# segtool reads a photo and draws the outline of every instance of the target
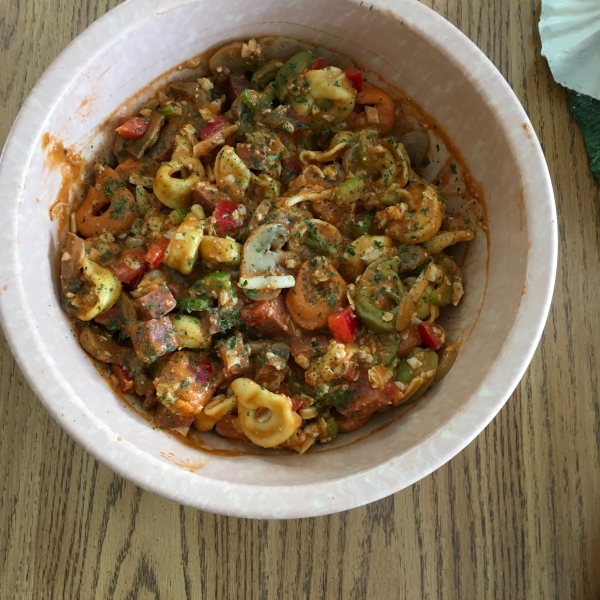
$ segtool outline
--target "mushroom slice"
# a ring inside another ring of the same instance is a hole
[[[282,265],[287,257],[285,252],[278,252],[288,240],[290,234],[283,225],[276,223],[261,225],[252,233],[244,245],[240,272],[239,287],[245,290],[270,290],[294,287],[295,283],[294,277],[286,274]]]
[[[254,38],[246,42],[236,41],[221,47],[213,54],[209,61],[209,67],[214,77],[222,82],[232,74],[241,74],[250,70],[252,71],[263,64],[262,48]]]

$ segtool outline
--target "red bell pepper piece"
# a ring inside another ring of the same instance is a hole
[[[120,134],[123,137],[129,139],[136,139],[140,137],[145,133],[149,126],[149,120],[139,117],[131,117],[129,118],[122,119],[120,126],[116,128],[116,132]]]
[[[328,321],[329,328],[337,341],[341,343],[349,343],[353,342],[360,327],[360,321],[358,317],[355,313],[352,307],[349,306],[341,312],[329,316]]]
[[[113,364],[112,367],[113,374],[114,374],[118,381],[120,390],[124,393],[131,393],[134,387],[134,381],[125,368],[118,364]]]
[[[217,117],[216,119],[210,122],[200,129],[198,132],[200,139],[204,140],[214,135],[224,127],[225,123],[224,119],[221,117]]]
[[[145,254],[138,250],[126,250],[123,254],[110,268],[119,281],[126,284],[135,285],[142,279],[147,267],[145,260]]]
[[[430,349],[437,350],[444,344],[446,335],[443,328],[435,323],[421,322],[418,326],[419,333],[423,341]]]
[[[363,88],[363,76],[361,72],[357,69],[353,67],[349,67],[344,70],[346,75],[356,90],[357,92],[361,92]]]
[[[156,267],[162,262],[167,248],[169,244],[170,240],[162,236],[159,240],[152,244],[148,249],[145,255],[145,259],[148,264],[152,267]]]
[[[328,61],[323,57],[317,57],[309,68],[309,70],[317,70],[322,69],[328,66]]]
[[[234,216],[234,212],[238,210],[238,206],[235,202],[228,200],[223,200],[218,202],[213,213],[214,227],[216,235],[223,237],[227,235],[234,237],[243,226],[243,222],[235,217]]]

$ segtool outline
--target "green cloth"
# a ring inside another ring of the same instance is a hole
[[[568,90],[569,103],[573,115],[580,128],[583,135],[592,171],[600,184],[600,101],[572,90]]]

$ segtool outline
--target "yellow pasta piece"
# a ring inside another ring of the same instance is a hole
[[[186,348],[193,349],[204,349],[210,347],[211,337],[203,325],[201,320],[190,315],[176,314],[171,314],[169,317],[179,340],[178,349]]]
[[[198,256],[199,249],[203,238],[204,220],[199,219],[196,212],[192,211],[186,215],[186,216],[181,224],[178,228],[170,241],[164,256],[164,263],[169,267],[177,270],[183,274],[189,274],[192,270],[195,262]]]
[[[84,256],[81,263],[86,278],[93,284],[97,298],[96,303],[90,308],[85,308],[76,315],[80,320],[89,321],[99,314],[111,308],[117,301],[122,289],[122,283],[114,276],[112,272]]]
[[[248,378],[239,378],[231,383],[231,387],[238,401],[238,419],[241,427],[246,436],[256,445],[266,448],[274,447],[283,443],[293,435],[299,428],[302,422],[301,417],[292,410],[292,402],[290,398],[282,394],[276,394],[267,390]]]
[[[204,236],[201,242],[200,251],[202,262],[208,265],[218,266],[219,263],[233,265],[239,265],[241,262],[243,246],[239,243],[233,240],[214,236]]]
[[[252,179],[252,173],[231,146],[224,146],[217,155],[214,167],[215,182],[219,190],[229,195],[235,201],[239,202],[242,198]]]
[[[225,397],[227,396],[221,394],[215,397],[210,403],[205,406],[203,411],[194,419],[194,426],[200,431],[208,431],[212,429],[216,423],[233,410],[237,404],[236,396]]]
[[[177,135],[175,145],[175,150],[170,161],[161,165],[154,180],[153,189],[155,195],[161,202],[170,208],[189,208],[192,202],[192,195],[194,186],[205,177],[205,171],[201,161],[194,156],[189,142],[185,137]],[[178,178],[172,177],[177,173],[188,173],[186,177]]]

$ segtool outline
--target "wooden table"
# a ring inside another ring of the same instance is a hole
[[[599,598],[600,589],[599,381],[595,358],[600,351],[599,254],[600,188],[590,173],[580,133],[567,111],[566,92],[553,81],[541,52],[537,26],[541,0],[427,0],[423,1],[459,27],[489,56],[512,86],[530,116],[545,151],[556,191],[561,247],[555,298],[543,340],[522,383],[492,424],[456,458],[414,486],[369,506],[327,517],[285,522],[254,521],[221,517],[184,508],[138,488],[106,469],[74,443],[49,417],[24,380],[3,338],[0,344],[0,599],[228,599],[476,599]],[[62,48],[91,22],[117,4],[119,0],[2,0],[0,7],[0,54],[1,144],[31,87]]]

